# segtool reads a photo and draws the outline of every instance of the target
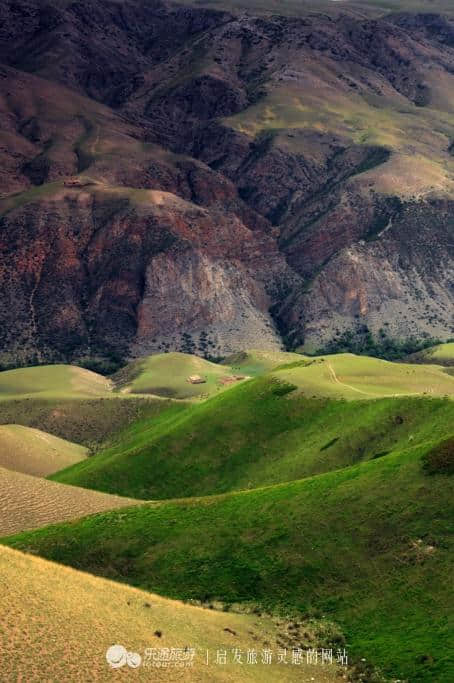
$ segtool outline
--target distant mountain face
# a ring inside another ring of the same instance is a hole
[[[51,360],[112,353],[135,356],[167,348],[221,354],[247,347],[318,346],[361,324],[400,337],[428,334],[448,339],[454,330],[454,20],[441,15],[399,13],[372,19],[362,11],[310,12],[300,17],[263,16],[141,0],[4,0],[0,7],[0,361]]]

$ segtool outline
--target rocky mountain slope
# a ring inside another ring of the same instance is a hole
[[[5,0],[0,7],[0,362],[76,358],[112,354],[127,357],[169,348],[220,354],[246,347],[318,346],[361,324],[400,337],[427,334],[447,338],[453,335],[454,271],[454,20],[447,14],[406,12],[383,14],[356,3],[311,4],[296,17],[233,10],[217,2],[216,9],[143,0]]]

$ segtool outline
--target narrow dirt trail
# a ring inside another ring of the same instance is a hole
[[[357,388],[342,382],[339,380],[332,365],[328,362],[327,364],[331,375],[334,382],[342,386],[344,386],[352,390],[367,396],[376,396],[376,394],[373,394],[369,392],[366,392]]]
[[[378,394],[364,391],[353,386],[340,381],[332,365],[328,362],[327,364],[332,378],[334,382],[340,385],[348,388],[354,391],[369,397],[380,398],[394,397],[405,396],[420,396],[422,392],[409,392],[389,394]]]

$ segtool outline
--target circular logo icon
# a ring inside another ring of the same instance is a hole
[[[137,668],[141,665],[141,661],[142,659],[140,654],[132,652],[128,652],[127,655],[127,664],[132,668]]]
[[[106,659],[108,664],[113,668],[119,668],[125,665],[127,661],[128,655],[126,648],[121,645],[114,645],[109,647],[106,653]]]

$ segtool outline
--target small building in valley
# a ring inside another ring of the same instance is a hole
[[[191,375],[193,376],[189,376],[187,381],[192,384],[201,384],[206,383],[206,379],[202,377],[199,375]]]

